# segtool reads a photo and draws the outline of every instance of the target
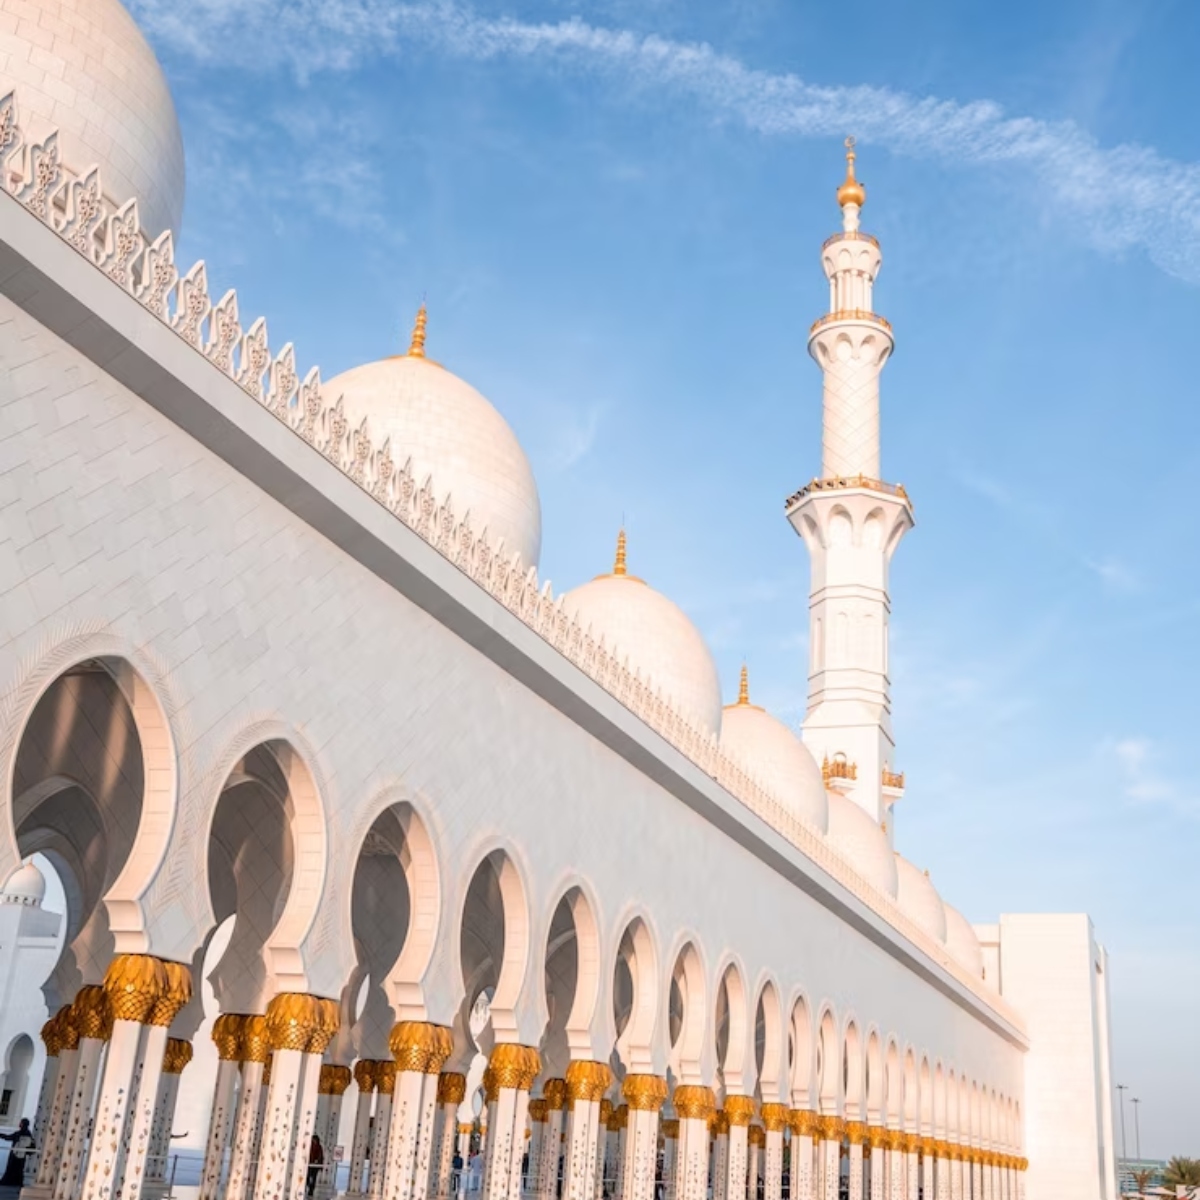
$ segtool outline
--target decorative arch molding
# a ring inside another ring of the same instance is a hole
[[[783,1101],[793,1108],[809,1110],[817,1106],[819,1095],[816,1067],[817,1063],[816,1041],[819,1022],[814,1023],[812,1003],[803,988],[793,992],[788,1009],[788,1028],[791,1050],[788,1066],[789,1074]]]
[[[726,1094],[745,1094],[753,1087],[753,1052],[754,1014],[751,1009],[745,969],[741,960],[734,952],[725,952],[713,977],[714,985],[712,989],[714,1049],[716,1051],[715,1039],[719,1033],[716,1006],[724,988],[726,999],[727,1036],[724,1056],[718,1067],[725,1084]]]
[[[864,1042],[856,1016],[852,1012],[845,1019],[837,1068],[843,1095],[843,1112],[848,1120],[864,1120],[866,1109],[864,1078],[865,1051]]]
[[[889,1034],[886,1039],[883,1052],[884,1076],[883,1113],[887,1127],[894,1130],[904,1129],[904,1077],[901,1054],[898,1040],[894,1034]]]
[[[613,971],[627,932],[632,943],[635,970],[631,969],[633,980],[633,1007],[626,1024],[616,1041],[617,1053],[628,1073],[662,1074],[662,1055],[655,1049],[659,1045],[660,1013],[662,1008],[661,963],[655,926],[647,910],[639,905],[626,909],[617,921],[618,934],[614,943]]]
[[[17,755],[36,705],[59,678],[82,663],[97,660],[105,667],[128,705],[140,743],[143,763],[143,794],[135,847],[103,898],[117,953],[148,953],[156,950],[148,917],[157,907],[148,901],[167,854],[178,816],[180,768],[175,731],[181,710],[170,689],[168,670],[141,647],[108,625],[98,624],[63,634],[50,648],[20,666],[0,697],[0,769],[3,773],[4,794],[12,800]],[[0,823],[0,879],[5,879],[21,864],[10,809]]]
[[[903,1114],[904,1122],[902,1128],[907,1132],[915,1135],[920,1132],[920,1092],[918,1080],[917,1056],[911,1045],[904,1050],[903,1063]]]
[[[760,977],[754,992],[755,999],[753,1006],[755,1044],[757,1040],[758,1015],[761,1010],[763,1022],[763,1053],[761,1066],[754,1062],[757,1071],[757,1089],[762,1103],[786,1103],[788,1087],[788,1064],[786,1052],[787,1042],[785,1031],[780,986],[772,974],[764,972]]]
[[[816,1074],[819,1111],[828,1115],[840,1114],[843,1098],[843,1043],[839,1033],[839,1024],[837,1014],[830,1002],[826,1001],[821,1004],[816,1025],[817,1069]]]
[[[713,1073],[709,1067],[714,1058],[712,1040],[707,1037],[709,1028],[708,977],[701,941],[692,930],[679,933],[666,961],[669,965],[666,987],[663,992],[664,1022],[669,1042],[671,986],[678,966],[682,967],[686,991],[683,996],[683,1017],[677,1041],[669,1049],[668,1064],[680,1083],[702,1085],[709,1083]]]
[[[571,1009],[566,1018],[565,1030],[571,1058],[594,1058],[596,1041],[594,1028],[602,994],[607,994],[602,973],[604,954],[598,900],[589,882],[579,876],[570,876],[553,889],[551,903],[547,906],[546,933],[560,904],[567,902],[574,927],[577,961],[575,988]],[[546,1006],[546,1017],[549,1012],[543,970],[541,983],[542,1001]]]
[[[882,1040],[878,1027],[872,1023],[867,1030],[865,1053],[863,1057],[863,1092],[865,1119],[873,1125],[881,1124],[884,1116],[886,1100]]]

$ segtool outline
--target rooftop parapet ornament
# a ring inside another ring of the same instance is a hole
[[[843,753],[839,752],[831,759],[826,755],[822,764],[822,777],[827,787],[832,780],[838,779],[853,781],[857,779],[857,765],[848,761]]]

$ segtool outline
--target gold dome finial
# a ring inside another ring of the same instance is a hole
[[[422,302],[418,310],[414,324],[410,345],[407,353],[407,357],[425,358],[425,349],[427,318],[426,304]]]
[[[746,706],[750,705],[748,678],[748,669],[747,664],[743,663],[740,674],[739,690],[737,702],[738,706]]]
[[[840,206],[844,207],[851,203],[861,208],[865,203],[866,197],[865,188],[855,177],[855,163],[856,159],[855,144],[855,139],[851,136],[845,139],[847,169],[846,178],[837,191],[837,199]]]
[[[612,574],[616,576],[626,576],[627,572],[626,560],[627,542],[625,530],[622,528],[619,532],[617,542],[614,566]]]

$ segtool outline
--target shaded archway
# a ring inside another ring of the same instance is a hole
[[[654,1074],[653,1042],[659,999],[657,955],[650,930],[643,918],[635,917],[625,928],[619,944],[614,967],[613,992],[614,1026],[617,1033],[616,1053],[627,1073]]]
[[[812,1022],[807,1000],[802,996],[796,999],[792,1007],[789,1026],[789,1091],[783,1101],[796,1109],[805,1110],[811,1109],[816,1087]]]
[[[541,1045],[544,1071],[548,1077],[562,1077],[571,1058],[591,1059],[592,1054],[591,1024],[595,1013],[600,981],[599,968],[599,934],[594,909],[580,886],[571,886],[562,896],[554,908],[547,935],[543,976],[548,1019]]]
[[[784,1057],[785,1043],[782,1016],[778,990],[772,981],[766,981],[760,990],[755,1017],[755,1061],[757,1077],[756,1095],[761,1103],[780,1103],[785,1101],[786,1073],[788,1064]]]
[[[735,963],[729,963],[721,974],[717,987],[714,1020],[714,1041],[719,1086],[729,1095],[745,1095],[750,1089],[749,1035],[750,1031],[746,986],[740,970]]]
[[[842,1092],[844,1099],[844,1113],[847,1119],[859,1121],[864,1119],[865,1098],[863,1093],[864,1073],[862,1046],[856,1023],[852,1019],[847,1025],[844,1036],[841,1060],[842,1072]]]
[[[670,1042],[669,1068],[676,1084],[704,1085],[702,1070],[703,1046],[707,1021],[706,988],[702,961],[694,943],[689,941],[680,950],[673,965],[668,1000],[668,1018]]]
[[[821,1113],[830,1115],[838,1113],[843,1092],[842,1080],[843,1070],[843,1059],[842,1048],[837,1035],[837,1025],[832,1011],[827,1010],[822,1014],[817,1045],[817,1084]]]
[[[885,1099],[885,1083],[879,1034],[873,1029],[868,1036],[864,1068],[864,1089],[866,1108],[866,1119],[869,1124],[877,1126],[882,1123]]]

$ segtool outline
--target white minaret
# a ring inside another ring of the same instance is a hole
[[[822,264],[830,285],[830,311],[812,326],[807,347],[824,373],[822,475],[788,500],[785,512],[811,554],[809,695],[802,737],[824,768],[828,786],[845,793],[893,832],[887,809],[903,792],[902,778],[894,774],[888,667],[888,565],[897,544],[913,522],[911,505],[903,488],[881,481],[879,425],[879,375],[894,346],[890,324],[873,311],[872,289],[882,261],[878,240],[858,230],[866,190],[855,178],[854,139],[847,139],[847,176],[837,193],[844,227],[822,247]]]

